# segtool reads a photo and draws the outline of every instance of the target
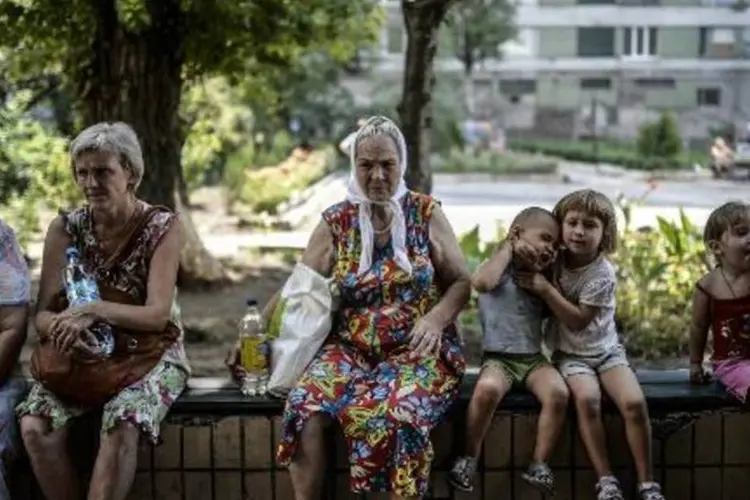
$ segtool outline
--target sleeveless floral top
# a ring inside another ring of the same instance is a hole
[[[141,233],[131,253],[106,270],[103,266],[108,257],[100,246],[93,229],[91,214],[88,207],[82,207],[70,212],[62,213],[65,229],[71,238],[73,244],[80,252],[83,265],[86,271],[91,273],[96,279],[135,298],[146,296],[149,269],[151,258],[164,237],[177,219],[177,215],[166,209],[159,209],[153,212]],[[181,336],[167,351],[162,360],[176,365],[190,373],[190,369],[184,348],[182,326],[176,295],[171,312],[171,320],[180,328]],[[141,202],[144,209],[149,209],[148,205]]]

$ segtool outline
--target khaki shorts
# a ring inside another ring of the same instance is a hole
[[[538,367],[550,364],[545,356],[541,354],[516,354],[485,352],[483,356],[482,369],[489,366],[499,368],[503,373],[510,384],[513,385],[522,386],[530,374]]]
[[[613,368],[620,366],[629,366],[626,352],[623,346],[619,345],[609,351],[601,355],[595,356],[582,356],[556,351],[552,356],[552,361],[565,378],[575,375],[587,374],[586,375],[596,376]]]

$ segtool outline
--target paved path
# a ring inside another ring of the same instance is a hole
[[[620,192],[629,198],[641,197],[649,188],[646,174],[607,169],[608,175],[597,173],[592,167],[567,162],[561,169],[564,179],[501,179],[493,180],[480,176],[436,175],[434,185],[434,195],[442,201],[443,207],[456,232],[461,235],[479,224],[482,238],[489,241],[495,237],[498,221],[506,225],[521,208],[534,204],[551,208],[560,197],[573,190],[588,187],[598,189],[614,199]],[[643,201],[643,205],[633,208],[633,223],[635,227],[653,225],[657,214],[672,220],[678,218],[680,206],[694,223],[701,227],[712,209],[730,198],[750,201],[749,184],[707,179],[678,181],[674,180],[656,181],[656,187]],[[232,255],[239,247],[305,248],[312,227],[307,227],[298,231],[279,233],[255,233],[228,235],[204,235],[204,240],[210,250],[218,255]],[[343,198],[345,176],[326,184],[326,196],[316,197],[328,203]]]

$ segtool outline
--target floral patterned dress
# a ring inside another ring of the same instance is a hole
[[[101,431],[103,435],[114,429],[120,422],[128,422],[137,427],[153,444],[158,442],[160,424],[171,406],[186,386],[190,372],[182,337],[168,350],[152,371],[139,381],[124,389],[104,405]],[[81,252],[84,267],[99,280],[134,297],[143,297],[147,286],[150,261],[153,254],[177,218],[174,214],[166,210],[158,210],[151,216],[131,254],[118,263],[108,272],[99,272],[107,257],[99,245],[93,230],[90,211],[85,207],[63,215],[66,232],[70,235],[72,242]],[[70,419],[81,415],[93,409],[66,405],[35,381],[26,399],[17,406],[16,411],[19,418],[25,415],[37,415],[49,418],[53,430],[64,427]],[[181,328],[180,312],[175,300],[172,309],[172,321]]]
[[[288,465],[294,456],[301,431],[311,416],[322,413],[338,421],[344,433],[348,446],[352,492],[390,491],[402,496],[422,496],[427,488],[433,452],[429,432],[440,421],[455,399],[465,364],[456,330],[452,326],[444,332],[440,355],[436,357],[417,357],[408,347],[408,336],[416,321],[430,310],[441,298],[429,249],[429,221],[436,202],[428,196],[408,192],[403,201],[407,232],[406,242],[413,269],[411,276],[396,266],[391,244],[375,249],[372,268],[361,276],[357,275],[361,245],[357,207],[349,202],[338,203],[322,214],[334,234],[335,260],[333,275],[341,291],[341,304],[329,339],[311,363],[296,387],[290,392],[284,416],[278,458],[281,465]]]

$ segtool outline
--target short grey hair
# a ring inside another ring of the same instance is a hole
[[[70,157],[74,161],[82,154],[88,152],[107,152],[116,156],[124,168],[132,174],[135,180],[134,189],[137,189],[141,182],[144,174],[144,163],[142,150],[137,135],[131,126],[123,122],[101,122],[84,129],[72,142],[70,148]]]

